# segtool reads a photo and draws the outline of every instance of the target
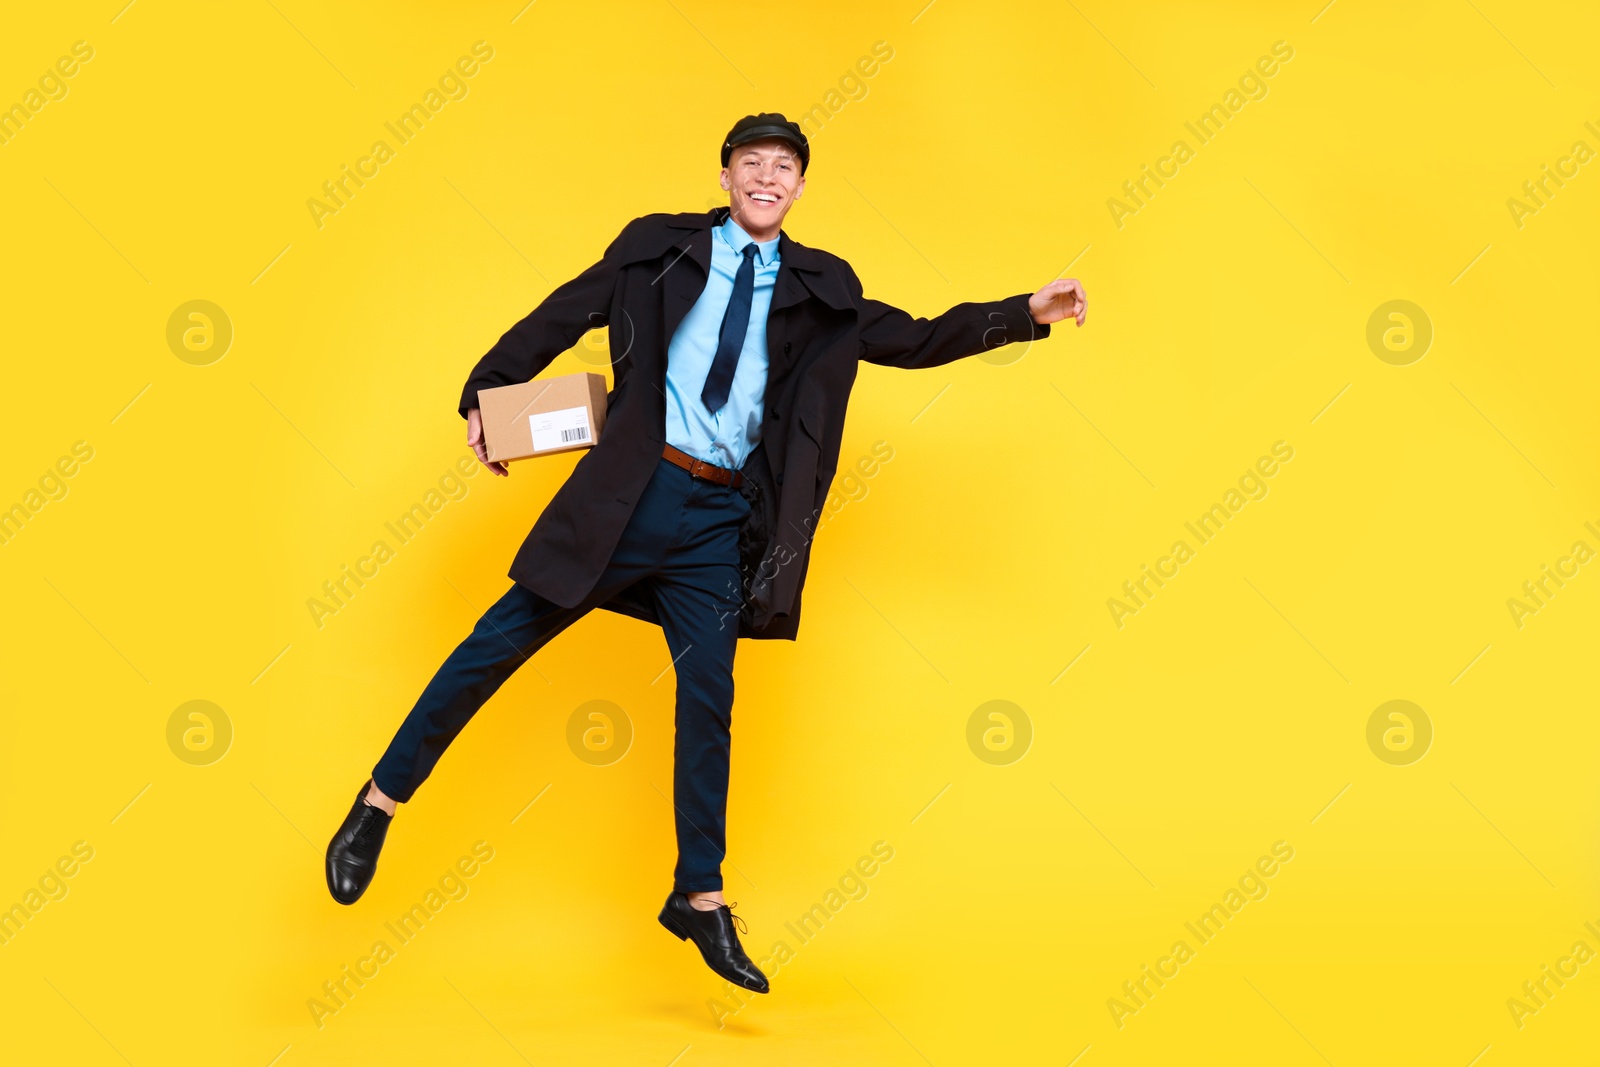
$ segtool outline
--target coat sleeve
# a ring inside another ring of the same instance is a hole
[[[907,369],[931,368],[1011,343],[1048,338],[1051,326],[1034,322],[1028,309],[1029,294],[1021,294],[996,301],[960,303],[935,318],[917,318],[891,305],[862,296],[861,284],[852,271],[849,280],[859,311],[860,358],[868,362]]]
[[[575,278],[556,288],[531,312],[505,332],[472,369],[462,393],[459,410],[463,418],[478,405],[478,390],[529,381],[543,371],[555,358],[573,346],[589,330],[609,325],[610,309],[617,277],[625,259],[623,250],[628,232],[639,220],[634,220],[611,242],[600,260]]]

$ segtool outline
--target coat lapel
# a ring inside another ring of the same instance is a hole
[[[800,303],[809,298],[810,294],[789,256],[784,254],[783,245],[790,244],[780,236],[780,267],[771,303],[771,312],[775,313]]]
[[[666,250],[666,264],[656,283],[663,286],[664,337],[670,342],[682,320],[703,291],[709,277],[711,250],[711,230],[703,227],[687,233],[682,239]]]

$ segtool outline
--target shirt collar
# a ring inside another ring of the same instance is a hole
[[[736,253],[741,253],[746,245],[755,243],[757,248],[757,258],[762,265],[769,266],[778,258],[778,237],[765,242],[755,242],[743,228],[736,223],[731,214],[718,229],[725,243]]]

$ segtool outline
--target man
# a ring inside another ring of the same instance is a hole
[[[370,883],[396,805],[410,800],[456,734],[521,663],[596,606],[661,625],[677,676],[673,796],[678,857],[673,886],[658,920],[680,939],[692,939],[712,971],[745,989],[766,993],[768,980],[743,951],[722,886],[736,638],[795,639],[811,538],[835,472],[848,398],[860,360],[904,368],[932,367],[1006,344],[1048,336],[1052,321],[1085,320],[1086,298],[1076,279],[1056,280],[1032,295],[958,306],[929,321],[868,298],[847,262],[790,240],[780,225],[803,191],[811,151],[802,130],[779,113],[741,118],[722,144],[720,181],[730,205],[704,214],[649,214],[628,224],[595,265],[559,288],[505,334],[471,371],[458,407],[479,460],[500,476],[506,466],[487,460],[477,401],[478,390],[531,380],[590,329],[608,325],[615,373],[603,432],[541,514],[510,568],[513,585],[439,668],[358,794],[326,854],[329,892],[341,903],[354,904]]]

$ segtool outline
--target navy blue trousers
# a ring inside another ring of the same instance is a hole
[[[653,597],[677,677],[673,793],[678,856],[674,879],[678,892],[721,890],[734,690],[733,670],[741,596],[737,535],[751,508],[739,491],[697,478],[663,458],[636,506],[609,563],[591,594],[573,608],[563,608],[515,584],[490,608],[434,675],[372,772],[377,788],[396,801],[407,802],[473,715],[525,661],[568,626],[622,590],[642,581]]]

